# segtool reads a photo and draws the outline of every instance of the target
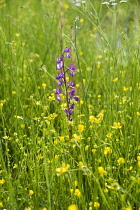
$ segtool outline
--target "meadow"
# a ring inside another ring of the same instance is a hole
[[[0,124],[0,210],[112,210],[140,210],[140,76],[140,0],[118,1],[87,0],[83,1],[55,0],[0,0]]]

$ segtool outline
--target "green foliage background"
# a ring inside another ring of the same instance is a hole
[[[51,210],[58,209],[63,210],[68,208],[71,204],[75,204],[79,210],[105,209],[116,210],[140,209],[140,141],[140,101],[139,97],[140,87],[140,58],[139,51],[140,35],[139,15],[140,4],[138,0],[130,1],[112,6],[102,5],[103,1],[87,1],[79,7],[67,0],[60,1],[54,0],[33,0],[18,1],[12,0],[8,1],[0,0],[0,128],[0,209],[15,210],[47,209]],[[62,108],[65,104],[65,100],[59,103],[55,98],[54,90],[57,86],[56,77],[56,59],[61,55],[62,51],[67,45],[71,50],[72,62],[77,68],[75,82],[80,85],[76,90],[80,100],[76,105],[73,117],[73,136],[70,140],[68,129],[69,123]],[[85,126],[83,132],[78,129],[79,125]],[[102,166],[102,172],[98,170]],[[62,172],[57,174],[58,169]]]

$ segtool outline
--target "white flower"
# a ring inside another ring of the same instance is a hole
[[[108,4],[110,3],[106,2],[101,3],[103,4],[110,5]]]
[[[86,1],[78,0],[70,0],[72,1],[70,2],[75,4],[75,6],[80,6],[85,3],[86,3]]]
[[[127,1],[128,0],[124,0],[120,1],[120,3],[126,3]]]

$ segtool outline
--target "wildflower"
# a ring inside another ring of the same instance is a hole
[[[118,80],[117,76],[116,78],[113,79],[113,82],[119,81]]]
[[[81,160],[78,164],[79,168],[80,167],[84,166],[83,162]]]
[[[63,110],[66,114],[69,121],[72,121],[71,115],[72,115],[75,104],[73,102],[71,105],[71,100],[79,101],[79,97],[74,95],[76,91],[75,88],[76,85],[72,78],[71,80],[70,78],[75,76],[76,65],[75,67],[72,63],[68,66],[70,67],[65,67],[64,65],[64,61],[65,57],[67,59],[71,57],[70,54],[70,49],[67,47],[66,46],[63,50],[61,57],[56,59],[56,69],[60,71],[57,76],[56,78],[58,82],[57,83],[59,87],[64,86],[63,91],[60,90],[62,89],[57,88],[55,91],[56,96],[56,100],[60,101],[65,98],[66,100],[66,104],[67,108]],[[67,75],[68,73],[69,72],[70,77]]]
[[[16,164],[14,164],[13,168],[17,168],[19,166]]]
[[[128,91],[130,89],[127,87],[123,87],[123,91]]]
[[[57,156],[56,154],[54,158],[57,160],[59,158],[58,154]]]
[[[22,42],[21,45],[24,46],[25,46],[25,42]],[[30,58],[30,62],[33,62],[35,60],[31,59]]]
[[[96,116],[99,118],[103,118],[104,116],[104,110],[103,110]]]
[[[140,177],[138,177],[137,181],[140,185]]]
[[[72,97],[76,100],[74,101],[79,101],[79,97],[76,96]]]
[[[86,152],[88,150],[89,146],[90,145],[86,145],[85,148]]]
[[[0,107],[3,107],[3,103],[0,103]]]
[[[35,57],[39,58],[41,56],[39,54],[35,53],[34,56]]]
[[[58,140],[54,140],[54,145],[57,145],[58,144]]]
[[[71,2],[75,4],[75,6],[81,6],[81,5],[86,3],[86,1],[80,0],[70,0]]]
[[[25,207],[25,209],[23,210],[32,210],[31,207]]]
[[[9,136],[4,136],[3,139],[8,140],[9,138]]]
[[[136,115],[139,116],[140,116],[140,112],[136,112]]]
[[[45,90],[46,87],[46,84],[44,83],[43,82],[42,86]]]
[[[12,94],[15,95],[16,95],[17,92],[16,91],[12,91]]]
[[[90,116],[89,119],[90,122],[95,122],[95,117],[94,116]]]
[[[64,138],[65,137],[61,136],[59,138],[61,142],[64,142]]]
[[[31,197],[34,193],[34,191],[33,190],[29,190],[29,194]]]
[[[70,193],[73,193],[74,189],[70,189]]]
[[[140,156],[137,156],[137,160],[140,161]]]
[[[137,156],[138,164],[139,167],[140,165],[140,156]]]
[[[68,209],[69,210],[78,210],[78,207],[75,205],[73,204],[69,206]]]
[[[70,78],[67,76],[66,78],[66,82],[68,82]]]
[[[94,206],[95,208],[99,208],[100,207],[100,203],[98,202],[94,202]]]
[[[99,61],[96,66],[98,68],[102,67],[101,66]]]
[[[79,197],[81,196],[81,193],[79,189],[75,189],[75,195]]]
[[[57,62],[56,68],[57,70],[61,70],[63,67],[63,56],[61,56],[61,57],[56,59],[56,64]]]
[[[76,134],[74,134],[73,137],[74,137],[73,140],[80,142],[81,137]]]
[[[96,149],[92,149],[92,153],[95,153],[96,151]]]
[[[103,175],[105,172],[104,168],[101,166],[99,166],[98,169],[98,173],[101,175]]]
[[[81,22],[79,23],[83,23],[84,21],[85,20],[81,18],[79,21]]]
[[[66,52],[66,58],[70,58],[71,57],[69,51],[70,53],[70,49],[67,47],[65,47],[64,52]]]
[[[1,201],[0,203],[0,207],[3,207],[3,203]]]
[[[90,34],[91,39],[92,38],[96,38],[96,35],[94,34]]]
[[[58,88],[57,88],[55,93],[57,96],[56,100],[57,99],[59,102],[61,99],[60,94],[63,92]]]
[[[74,71],[76,68],[77,67],[72,64],[71,63],[69,67],[66,68],[72,71]]]
[[[69,5],[64,3],[63,6],[66,10],[67,9],[69,8]]]
[[[0,183],[2,186],[5,182],[6,181],[2,178],[0,181]]]
[[[104,2],[101,4],[109,5],[109,2]]]
[[[107,187],[105,190],[104,188],[104,192],[107,193],[108,191]]]
[[[40,101],[37,101],[35,102],[37,106],[41,105]]]
[[[117,129],[118,129],[122,128],[122,125],[121,127],[120,122],[114,122],[112,128]]]
[[[118,160],[119,165],[120,164],[124,164],[125,162],[124,158],[120,157]]]
[[[83,132],[84,128],[84,125],[79,124],[78,126],[78,130],[80,133]]]
[[[73,185],[74,183],[74,186],[78,186],[78,181],[74,181]]]
[[[126,210],[132,210],[132,208],[131,207],[127,207],[127,208],[124,209]]]
[[[102,57],[102,55],[98,55],[98,59],[101,59]]]
[[[20,33],[16,33],[16,37],[19,37],[20,35]]]
[[[108,133],[106,136],[107,138],[111,138],[113,134],[112,133]]]
[[[68,164],[62,163],[62,167],[58,168],[56,168],[57,176],[63,175],[62,174],[67,172],[67,171],[70,167],[70,165]]]
[[[72,98],[73,98],[76,91],[73,87],[69,93],[71,99]]]
[[[104,150],[104,155],[107,155],[108,153],[112,153],[112,149],[109,147],[105,147]]]

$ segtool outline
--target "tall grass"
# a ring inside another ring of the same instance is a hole
[[[0,188],[0,209],[15,210],[56,210],[90,210],[94,209],[111,210],[121,210],[140,209],[140,141],[140,102],[139,95],[140,91],[139,36],[140,31],[139,26],[139,1],[131,1],[113,6],[102,5],[102,1],[87,1],[79,7],[67,0],[59,1],[36,1],[14,1],[2,0],[0,4],[0,71],[1,75],[0,86],[0,165],[1,169]],[[57,86],[56,78],[58,70],[56,70],[56,60],[67,45],[71,50],[72,60],[77,68],[76,79],[78,95],[81,99],[76,104],[72,122],[73,134],[70,140],[68,131],[69,123],[64,112],[65,101],[55,101],[55,90]]]

